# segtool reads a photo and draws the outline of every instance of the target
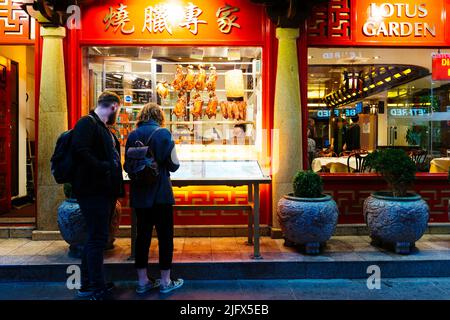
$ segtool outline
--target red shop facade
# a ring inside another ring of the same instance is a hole
[[[248,101],[251,123],[246,123],[248,142],[230,147],[219,145],[206,150],[203,144],[190,144],[180,151],[182,159],[215,159],[224,154],[235,154],[229,159],[248,160],[256,159],[269,174],[272,145],[270,137],[274,119],[275,82],[277,67],[277,49],[276,26],[270,21],[263,6],[247,1],[230,0],[224,1],[178,1],[170,7],[180,20],[164,24],[155,20],[158,4],[169,1],[142,1],[134,0],[112,1],[105,0],[81,6],[81,29],[67,29],[64,45],[69,127],[73,127],[77,120],[92,108],[98,92],[104,89],[117,89],[128,103],[120,121],[132,123],[133,106],[151,101],[136,79],[151,80],[153,84],[172,81],[177,62],[185,67],[192,62],[196,68],[199,62],[216,67],[219,74],[217,94],[226,94],[224,84],[227,70],[239,68],[243,71],[245,85],[244,92]],[[310,49],[381,48],[385,47],[406,49],[429,48],[450,48],[450,22],[445,18],[450,6],[450,1],[444,0],[429,1],[428,16],[419,18],[424,12],[418,7],[415,17],[398,17],[394,13],[392,19],[399,24],[387,24],[388,30],[376,30],[375,25],[366,25],[371,4],[382,5],[385,1],[330,0],[328,4],[315,7],[308,21],[299,27],[298,51],[303,141],[303,168],[308,169],[308,162],[306,130],[310,114],[308,109]],[[339,224],[363,223],[362,204],[371,192],[388,187],[380,177],[371,173],[321,173],[325,184],[325,192],[333,196],[340,209]],[[449,206],[450,192],[447,173],[418,173],[415,188],[430,205],[430,222],[449,222]],[[177,204],[218,205],[237,205],[248,202],[246,187],[207,186],[202,188],[186,187],[174,189]],[[241,210],[176,211],[175,225],[218,226],[246,225],[247,221],[246,212]],[[35,59],[36,125],[38,112],[40,68],[42,53],[42,41],[37,27],[34,37],[6,33],[6,24],[0,20],[1,45],[35,44]],[[261,186],[261,224],[270,227],[276,214],[272,213],[272,191],[270,186]],[[122,202],[122,225],[129,225],[131,212],[127,196]],[[413,23],[411,35],[401,34],[401,22]],[[406,3],[411,6],[420,5],[421,1],[405,0],[401,8],[406,9]],[[131,83],[131,87],[115,86],[114,76],[124,83]],[[220,135],[229,139],[230,130],[221,127]],[[126,140],[127,130],[124,125],[117,133]],[[7,198],[9,185],[5,183],[3,196]],[[156,61],[154,65],[146,65],[142,60]],[[8,11],[12,10],[12,1],[6,1]],[[28,22],[19,21],[16,23],[28,26]],[[185,20],[187,9],[190,13],[189,19]],[[156,78],[144,78],[147,73]],[[176,119],[170,119],[177,128]],[[165,101],[155,100],[164,106]]]

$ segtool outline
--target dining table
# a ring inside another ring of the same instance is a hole
[[[429,172],[432,173],[448,173],[450,168],[450,157],[443,157],[441,158],[434,158],[430,163],[430,168]]]
[[[348,161],[349,156],[342,156],[340,157],[320,157],[313,159],[311,167],[314,172],[319,172],[325,169],[332,173],[345,173],[349,172],[348,167],[349,165],[351,170],[356,170],[357,168],[356,157],[351,157],[350,161]]]

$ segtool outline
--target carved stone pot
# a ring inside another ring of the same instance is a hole
[[[364,201],[364,215],[369,231],[370,236],[372,239],[372,244],[382,246],[395,247],[395,252],[401,254],[409,254],[416,241],[422,237],[427,227],[429,216],[429,208],[426,202],[418,194],[409,194],[405,197],[393,197],[391,192],[376,192]]]
[[[331,196],[325,195],[320,198],[299,198],[290,194],[284,196],[278,203],[277,215],[284,236],[288,243],[304,246],[306,254],[318,254],[320,251],[320,246],[330,239],[334,232],[337,224],[339,211],[336,203]]]
[[[81,258],[84,245],[87,239],[87,229],[84,217],[81,212],[80,207],[76,199],[67,199],[58,207],[58,216],[57,220],[60,231],[63,238],[69,245],[69,256],[76,258]],[[115,235],[117,234],[119,228],[121,212],[121,206],[119,201],[117,201],[115,210],[112,216],[111,220],[109,236],[106,250],[114,248]]]

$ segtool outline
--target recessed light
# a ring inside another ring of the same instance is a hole
[[[376,60],[380,59],[380,56],[374,56],[373,59]]]
[[[313,58],[312,54],[311,56],[310,54],[308,57],[309,60]]]

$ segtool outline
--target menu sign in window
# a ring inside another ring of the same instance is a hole
[[[450,54],[435,54],[432,58],[432,80],[441,81],[450,80]]]

